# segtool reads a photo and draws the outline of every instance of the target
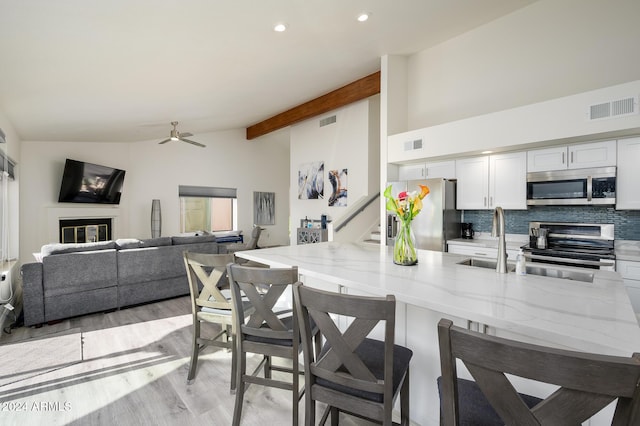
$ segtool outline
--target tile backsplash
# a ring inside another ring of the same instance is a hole
[[[640,240],[640,211],[634,210],[617,210],[613,207],[591,206],[530,206],[528,210],[504,210],[506,233],[517,234],[528,234],[528,225],[530,221],[589,223],[613,223],[615,227],[615,238],[621,240]],[[475,232],[491,232],[493,210],[464,210],[462,216],[464,222],[472,222]]]

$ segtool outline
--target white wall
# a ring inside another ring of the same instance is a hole
[[[408,86],[408,128],[403,130],[416,129],[525,105],[637,80],[640,73],[640,56],[637,51],[640,40],[640,0],[541,0],[522,9],[437,46],[409,57],[407,74]]]
[[[155,141],[144,141],[131,143],[23,142],[21,147],[20,218],[20,259],[22,263],[33,261],[32,253],[38,251],[43,244],[57,241],[57,229],[52,218],[63,216],[92,217],[105,215],[116,218],[113,238],[150,238],[150,211],[152,198],[160,199],[162,208],[162,236],[179,234],[179,212],[178,185],[189,185],[231,187],[238,189],[238,215],[239,227],[247,236],[253,223],[253,191],[276,192],[276,225],[265,227],[260,240],[261,245],[288,244],[288,204],[289,166],[288,143],[271,138],[246,141],[243,128],[229,131],[197,135],[192,138],[205,144],[207,148],[200,148],[184,143],[169,143],[161,146]],[[124,169],[126,173],[120,206],[89,206],[56,202],[65,159],[70,158]]]
[[[306,218],[319,220],[322,214],[327,214],[332,221],[341,218],[356,201],[378,191],[380,177],[379,160],[379,95],[360,101],[318,117],[302,122],[291,127],[290,180],[291,244],[296,244],[296,230],[299,226],[300,220]],[[324,161],[324,199],[302,200],[298,199],[298,173],[302,164]],[[328,199],[331,189],[328,179],[329,170],[348,168],[348,196],[347,207],[328,207]],[[323,127],[319,127],[319,120],[336,114],[336,122]]]

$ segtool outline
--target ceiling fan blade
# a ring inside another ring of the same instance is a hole
[[[182,133],[181,131],[180,136],[181,137],[186,137],[193,136],[193,134],[189,132],[186,132]]]
[[[202,144],[188,139],[182,138],[179,139],[184,142],[185,142],[201,147],[206,147],[206,146]]]
[[[172,139],[169,138],[164,140],[160,142],[159,143],[159,144],[163,144],[168,142]]]

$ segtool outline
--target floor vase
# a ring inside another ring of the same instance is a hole
[[[160,199],[152,199],[151,218],[151,232],[152,238],[157,238],[161,236],[161,214]]]

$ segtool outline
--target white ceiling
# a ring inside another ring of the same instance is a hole
[[[166,138],[169,134],[171,121],[180,121],[179,131],[199,133],[247,127],[381,69],[380,57],[386,54],[411,54],[442,42],[527,5],[535,0],[119,0],[0,0],[0,107],[23,140],[54,141],[135,141]],[[369,21],[361,24],[354,19],[361,10],[372,13]],[[284,33],[275,33],[272,28],[276,22],[286,22],[290,28]]]

